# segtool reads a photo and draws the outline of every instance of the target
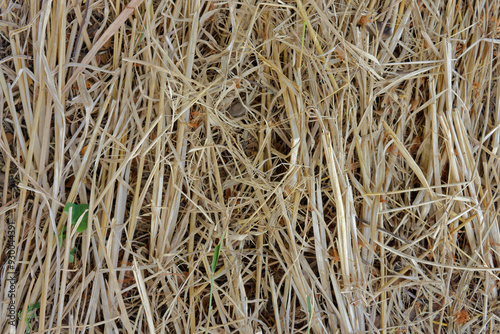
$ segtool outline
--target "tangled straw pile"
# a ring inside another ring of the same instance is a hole
[[[16,296],[17,331],[43,333],[437,333],[498,333],[500,318],[499,288],[500,232],[498,219],[500,163],[499,1],[446,1],[442,0],[354,1],[287,0],[282,1],[122,0],[7,0],[0,2],[0,118],[2,122],[0,142],[0,226],[15,226]],[[7,284],[1,284],[0,328],[7,332]],[[6,229],[1,228],[3,281],[5,277]]]

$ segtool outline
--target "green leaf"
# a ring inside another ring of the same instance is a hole
[[[220,252],[221,245],[220,244],[215,247],[214,256],[212,264],[212,272],[213,274],[216,270],[216,267],[217,265]]]
[[[66,226],[65,224],[59,233],[58,236],[59,245],[62,246],[64,241],[66,238]]]
[[[40,308],[40,303],[38,302],[36,303],[28,306],[26,316],[24,320],[26,327],[25,331],[26,333],[30,333],[32,329],[32,327],[31,320],[35,318],[37,316],[36,315],[34,310]],[[22,310],[19,310],[18,315],[19,320],[22,321]]]
[[[40,308],[40,303],[38,302],[34,304],[28,306],[27,311],[29,312]]]
[[[77,232],[81,233],[82,232],[86,230],[88,226],[88,213],[89,205],[87,204],[82,204],[66,203],[66,204],[63,211],[69,214],[69,209],[72,208],[72,214],[70,218],[70,220],[73,225],[77,225],[81,217],[81,221],[77,228]]]
[[[306,334],[309,334],[310,332],[311,324],[312,314],[312,310],[311,301],[309,295],[307,297],[307,307],[309,316],[308,323],[309,321],[308,328]]]
[[[214,256],[212,264],[212,273],[215,273],[220,253],[221,246],[225,235],[225,231],[224,231],[221,239],[219,244],[215,247],[214,254]]]
[[[206,329],[205,334],[208,334],[208,332],[210,321],[210,315],[212,307],[212,301],[214,282],[214,276],[220,253],[221,246],[225,235],[225,231],[223,231],[223,234],[221,238],[220,242],[216,247],[214,251],[214,255],[211,269],[212,271],[210,286],[209,306],[208,313],[208,317]]]
[[[70,250],[69,259],[69,263],[73,263],[74,261],[74,256],[76,249],[77,248],[73,248]]]

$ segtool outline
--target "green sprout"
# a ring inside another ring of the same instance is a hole
[[[219,244],[215,247],[213,261],[212,260],[211,273],[210,293],[209,300],[209,307],[207,325],[205,334],[209,332],[208,331],[210,320],[210,316],[212,305],[213,288],[214,284],[214,278],[217,265],[220,253],[221,246],[225,235],[225,231],[224,231]]]
[[[31,320],[35,318],[36,316],[36,309],[40,309],[40,303],[36,303],[28,306],[26,314],[24,321],[26,325],[26,333],[30,333],[32,329],[32,327]],[[19,310],[18,315],[19,320],[21,321],[22,319],[22,312],[23,311]]]

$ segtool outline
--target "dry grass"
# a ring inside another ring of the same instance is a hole
[[[499,82],[500,1],[389,0],[355,1],[286,0],[282,1],[120,0],[0,0],[0,118],[2,122],[0,142],[0,226],[16,226],[16,312],[20,311],[17,333],[72,333],[500,333],[500,258],[499,197],[500,87]],[[62,209],[66,203],[89,203],[88,228],[79,234]],[[6,228],[2,228],[1,332],[8,332],[5,274]],[[212,273],[215,246],[219,245],[221,254]],[[29,306],[39,302],[39,308],[29,312]],[[66,239],[57,240],[66,227]]]

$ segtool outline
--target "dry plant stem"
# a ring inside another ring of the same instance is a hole
[[[78,67],[66,83],[63,90],[63,93],[67,91],[74,83],[76,80],[77,76],[83,72],[85,68],[84,66],[88,64],[94,58],[97,53],[104,45],[107,41],[123,24],[142,2],[144,0],[131,0],[129,4],[125,7],[118,17],[115,20],[107,29],[99,39],[92,47],[87,54],[80,63],[80,67]]]
[[[82,21],[79,28],[77,36],[72,53],[71,58],[75,61],[77,61],[79,54],[81,46],[80,40],[82,36],[82,32],[85,30],[88,25],[88,10],[92,0],[88,0],[87,2],[86,0]]]
[[[58,43],[56,30],[46,37],[53,43],[48,50],[48,59],[42,56],[39,65],[39,78],[42,86],[46,86],[49,93],[46,97],[39,100],[35,110],[35,115],[34,119],[30,116],[31,121],[29,129],[31,136],[34,140],[30,143],[27,158],[26,175],[31,174],[31,168],[38,165],[38,167],[44,169],[44,158],[42,158],[47,152],[47,148],[41,149],[38,134],[39,130],[47,138],[48,134],[40,130],[46,127],[44,122],[52,117],[53,109],[57,109],[57,115],[54,115],[56,125],[54,130],[56,135],[55,144],[59,153],[64,141],[62,134],[63,125],[60,120],[63,112],[56,89],[55,85],[50,72],[50,68],[54,68]],[[42,266],[44,274],[35,287],[36,294],[31,296],[36,299],[41,288],[40,316],[41,315],[40,326],[44,328],[48,291],[46,282],[50,280],[52,261],[52,247],[50,247],[50,251],[47,252],[44,265]],[[49,228],[48,244],[52,246],[54,243],[54,234],[57,234],[57,228],[55,224],[55,213],[59,207],[58,201],[52,201],[49,211],[51,214],[49,220],[51,223]],[[56,179],[52,189],[52,195],[59,193],[59,187],[62,158],[57,153],[54,158]],[[41,107],[45,103],[49,104],[49,100],[55,101],[54,105],[59,107],[45,109]],[[54,11],[52,14],[56,17],[54,25],[62,19],[61,12]],[[26,200],[26,191],[20,195],[20,204],[23,208]],[[43,11],[44,17],[48,17],[51,7],[47,6]],[[23,215],[18,215],[18,226],[20,229]],[[56,283],[59,283],[60,267],[58,267],[56,278]],[[20,45],[18,35],[16,35],[16,46]],[[53,308],[51,317],[53,318],[56,309]],[[23,312],[23,316],[25,316],[26,308]],[[25,176],[24,182],[28,183]],[[39,128],[40,122],[43,127]],[[61,253],[57,253],[58,259],[60,254]],[[25,108],[27,112],[30,108]],[[51,47],[55,44],[56,48]],[[20,96],[28,96],[24,94]]]

